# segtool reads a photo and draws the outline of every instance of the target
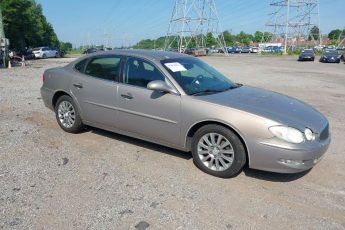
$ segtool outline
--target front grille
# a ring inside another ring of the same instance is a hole
[[[326,140],[329,136],[329,124],[327,124],[327,125],[324,129],[320,134],[319,136],[320,140]]]

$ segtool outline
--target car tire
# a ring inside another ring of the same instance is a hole
[[[217,177],[226,178],[234,177],[240,173],[247,160],[245,146],[237,135],[232,131],[224,126],[211,124],[201,127],[194,135],[192,141],[192,152],[194,164],[201,170],[206,173]]]
[[[42,58],[45,59],[47,58],[46,54],[43,54]]]
[[[84,127],[80,114],[75,102],[74,101],[70,96],[64,95],[60,97],[59,97],[56,104],[55,109],[56,118],[59,125],[64,131],[71,133],[78,133],[82,131]]]

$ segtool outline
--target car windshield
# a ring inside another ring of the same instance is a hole
[[[303,50],[302,53],[306,54],[310,54],[315,53],[311,50]]]
[[[41,50],[41,48],[34,48],[33,51],[37,51]]]
[[[161,61],[161,62],[165,69],[169,72],[182,88],[188,95],[201,95],[214,93],[221,92],[238,87],[238,85],[234,83],[228,78],[223,75],[213,68],[200,60],[195,58],[178,58],[176,59],[168,59]]]
[[[324,55],[330,56],[333,55],[331,56],[335,55],[338,55],[338,53],[339,52],[335,51],[331,50],[333,51],[326,51],[325,50]]]

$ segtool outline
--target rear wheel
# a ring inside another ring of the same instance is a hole
[[[57,101],[55,108],[56,118],[58,123],[63,130],[70,133],[76,133],[81,132],[84,126],[81,119],[79,112],[75,103],[72,98],[66,95],[62,95]]]
[[[192,149],[193,159],[196,166],[203,171],[211,175],[224,178],[229,178],[237,175],[242,169],[246,162],[246,151],[244,146],[238,136],[233,132],[227,128],[219,125],[206,125],[198,130],[195,134],[192,141]]]

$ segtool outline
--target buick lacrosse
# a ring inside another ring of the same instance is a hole
[[[171,52],[135,50],[120,50],[86,55],[64,67],[46,70],[43,76],[42,97],[46,106],[55,112],[57,121],[61,128],[67,132],[74,133],[80,132],[84,126],[92,126],[178,149],[187,152],[191,151],[195,165],[204,172],[215,176],[227,178],[237,175],[247,163],[250,168],[283,173],[295,173],[310,169],[321,160],[331,141],[328,121],[321,113],[303,102],[281,94],[257,88],[234,83],[230,79],[199,59],[182,54]]]

